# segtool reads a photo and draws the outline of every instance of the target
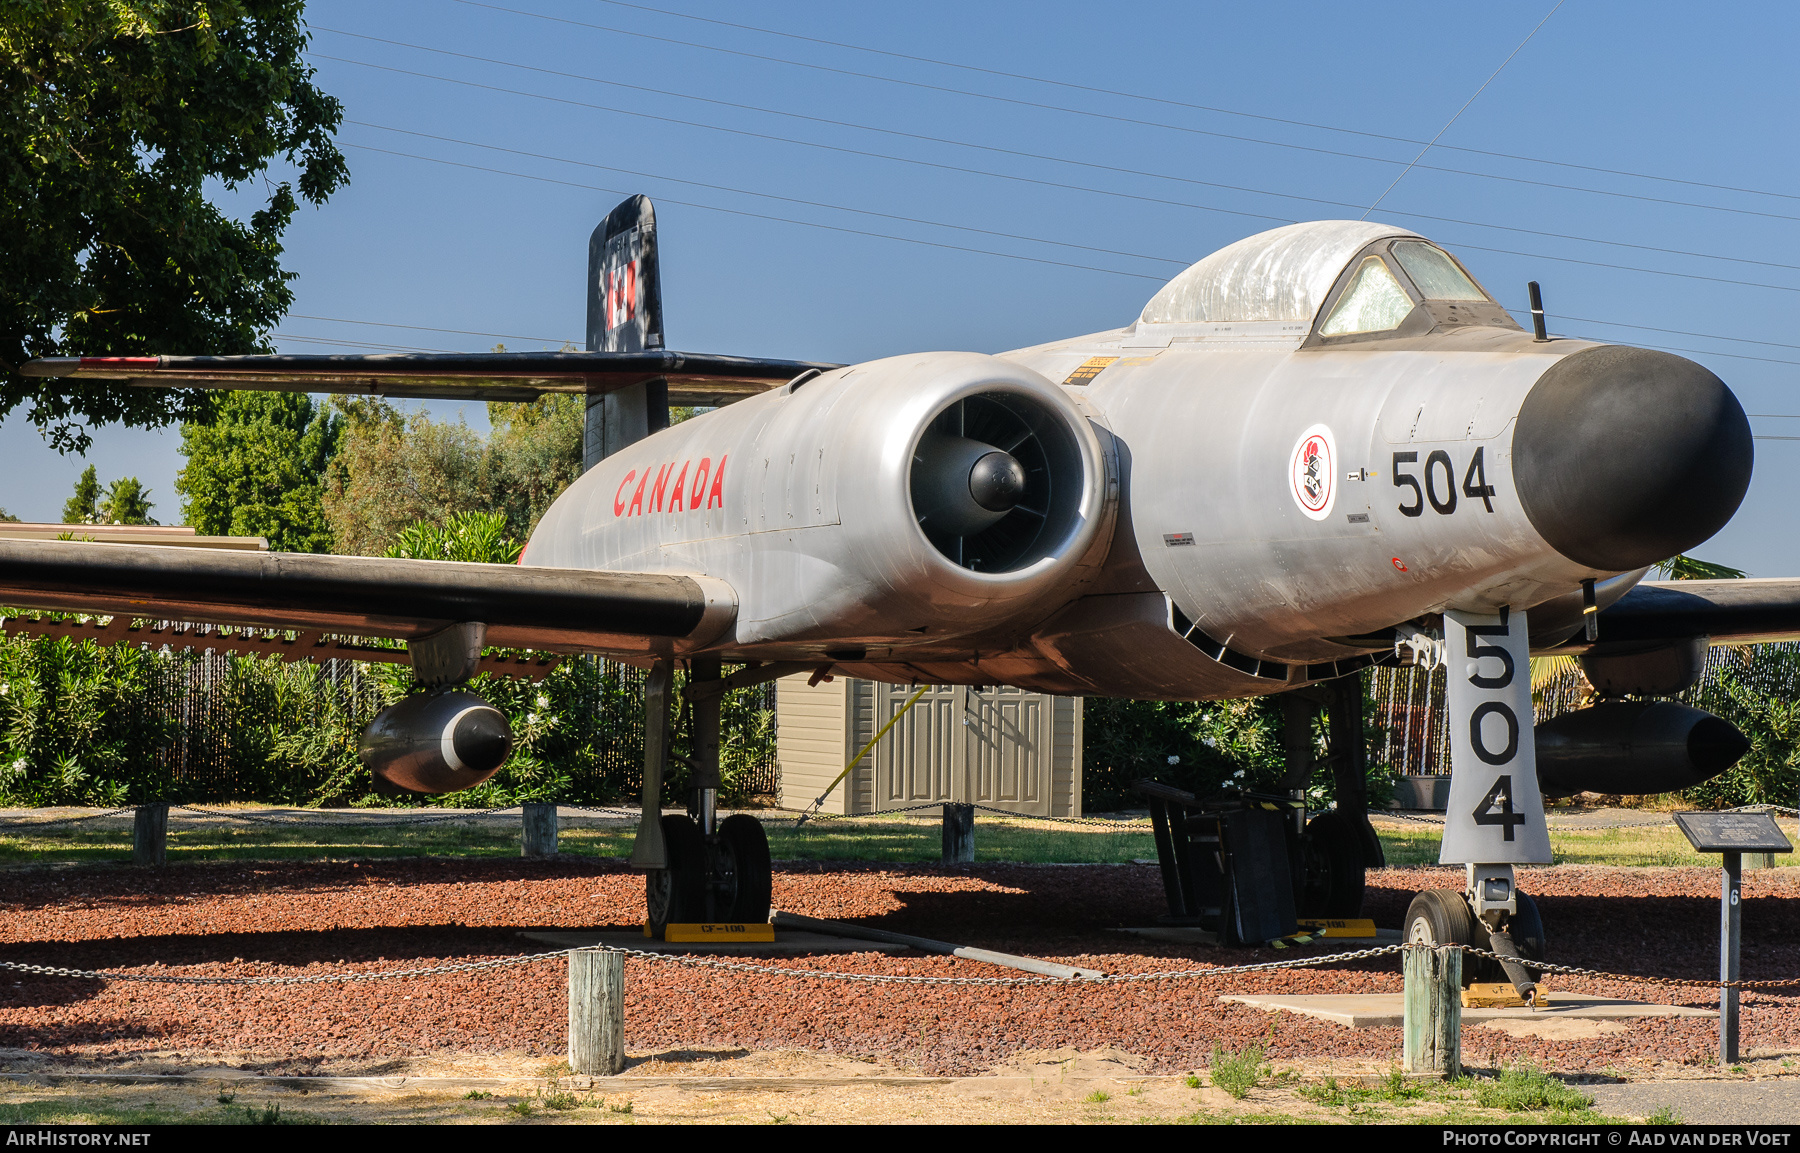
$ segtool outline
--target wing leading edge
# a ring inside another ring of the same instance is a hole
[[[529,402],[549,393],[602,394],[654,380],[668,381],[670,402],[688,405],[721,405],[763,392],[810,370],[827,371],[842,366],[829,363],[685,353],[658,349],[626,352],[554,352],[409,354],[96,357],[40,359],[25,364],[20,370],[25,376],[116,381],[135,386],[364,394],[405,398]]]
[[[1599,644],[1590,647],[1578,633],[1559,647],[1559,651],[1576,651],[1707,637],[1715,644],[1741,645],[1773,641],[1800,640],[1800,579],[1788,578],[1745,579],[1642,582],[1599,614]]]
[[[690,651],[718,638],[736,617],[736,594],[715,578],[291,553],[225,553],[165,547],[80,542],[0,540],[0,603],[24,608],[260,627],[324,630],[354,635],[419,640],[459,623],[484,622],[487,645],[596,653],[625,658]]]

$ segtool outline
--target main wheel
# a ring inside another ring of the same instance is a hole
[[[704,918],[707,857],[705,841],[695,822],[685,815],[664,815],[661,824],[666,848],[668,868],[649,871],[646,875],[647,924],[653,937],[660,939],[668,923],[688,923]]]
[[[1475,918],[1462,892],[1440,889],[1423,891],[1415,895],[1407,910],[1404,927],[1405,939],[1410,943],[1433,945],[1463,945],[1486,949],[1488,945],[1488,934]],[[1487,974],[1492,962],[1465,954],[1462,969],[1463,987],[1488,978]]]
[[[1360,839],[1350,821],[1341,814],[1333,811],[1320,814],[1308,823],[1301,847],[1302,876],[1297,895],[1297,908],[1302,919],[1308,916],[1335,919],[1349,919],[1361,916],[1364,895],[1365,873]]]
[[[739,813],[727,818],[719,824],[719,858],[721,887],[719,905],[726,921],[737,923],[764,923],[768,920],[772,898],[772,865],[765,830],[758,819]]]

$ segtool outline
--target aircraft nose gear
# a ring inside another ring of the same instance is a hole
[[[1462,945],[1518,957],[1521,963],[1502,965],[1483,957],[1465,957],[1462,971],[1464,988],[1479,982],[1510,980],[1523,998],[1528,1000],[1535,981],[1526,963],[1545,959],[1544,929],[1535,901],[1523,891],[1515,891],[1518,911],[1507,918],[1499,929],[1492,930],[1475,916],[1465,892],[1438,888],[1416,893],[1407,910],[1403,930],[1408,943],[1435,945]],[[1517,976],[1506,970],[1517,968]]]

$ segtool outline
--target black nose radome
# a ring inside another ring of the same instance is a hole
[[[1686,551],[1708,539],[1733,516],[1747,489],[1752,471],[1752,438],[1747,418],[1737,399],[1716,375],[1694,362],[1667,353],[1605,345],[1580,351],[1554,364],[1531,389],[1520,409],[1514,441],[1513,470],[1521,505],[1538,533],[1564,556],[1597,570],[1619,572],[1651,564]]]
[[[992,512],[1006,512],[1017,506],[1025,491],[1027,483],[1026,472],[1018,460],[1005,451],[995,450],[982,456],[972,467],[969,477],[970,494],[978,505]]]

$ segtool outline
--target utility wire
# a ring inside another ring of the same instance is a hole
[[[961,173],[1173,207],[1186,208],[1285,224],[1295,222],[1293,218],[1226,208],[1192,202],[1105,189],[903,157],[664,116],[427,73],[369,62],[309,52],[309,57],[511,95],[771,141]],[[1578,259],[1461,243],[1461,248],[1590,266],[1789,292],[1800,290],[1789,286]],[[1470,223],[1477,227],[1505,227]]]
[[[666,96],[724,107],[869,131],[967,147],[1003,151],[986,146],[936,138],[797,113],[706,97],[695,96],[671,90],[633,84],[582,74],[517,63],[496,58],[431,47],[414,43],[319,26],[314,26],[317,31],[440,55],[510,68],[652,94]],[[1676,200],[1523,178],[1416,164],[1419,169],[1554,189],[1629,199],[1661,204],[1800,222],[1800,216],[1789,215]],[[1141,124],[1238,141],[1290,148],[1343,158],[1362,160],[1388,164],[1400,164],[1404,162],[1384,158],[1237,136],[1180,126],[1128,120],[1129,123]],[[315,53],[307,53],[319,58],[379,68],[383,66]],[[650,116],[646,114],[623,109],[604,108],[625,115]],[[695,122],[655,117],[648,117],[692,126]],[[1066,160],[1053,157],[1042,157],[1046,159],[1064,163],[1080,164],[1085,162]],[[805,144],[810,142],[790,140],[782,137],[765,136],[765,138]],[[696,125],[731,132],[741,132],[741,130],[725,129],[709,124]],[[470,83],[434,76],[430,78],[457,83]],[[414,75],[430,76],[423,73],[406,73]],[[1178,177],[1163,177],[1167,179],[1187,179]],[[1102,115],[1084,112],[1083,115]],[[741,133],[749,135],[763,135],[754,133]],[[823,145],[812,145],[816,147],[831,147]],[[495,89],[501,91],[514,91],[507,89]],[[1116,117],[1105,117],[1109,119],[1123,119]],[[392,70],[405,73],[403,69]],[[1284,195],[1276,192],[1269,195]]]
[[[364,122],[346,120],[350,124],[400,134],[525,157],[590,168],[645,179],[660,180],[701,188],[780,201],[786,203],[827,209],[897,221],[1073,249],[1106,255],[1114,255],[1185,266],[1193,262],[1184,259],[1143,254],[900,215],[667,176],[572,159]]]
[[[658,95],[666,95],[704,104],[715,104],[743,112],[755,112],[831,126],[895,137],[954,147],[965,147],[999,155],[1014,156],[1028,160],[1043,160],[1049,164],[1063,164],[1130,176],[1146,176],[1155,180],[1166,180],[1177,183],[1191,183],[1200,187],[1235,192],[1248,192],[1254,196],[1272,196],[1286,200],[1294,200],[1335,209],[1355,209],[1362,206],[1343,200],[1329,200],[1320,196],[1304,196],[1295,192],[1281,192],[1212,180],[1200,180],[1194,176],[1178,176],[1111,164],[1099,164],[1090,160],[1077,160],[1068,156],[1056,156],[985,144],[977,144],[968,140],[959,140],[885,128],[849,121],[834,121],[828,117],[817,117],[803,113],[791,112],[750,104],[736,103],[674,92],[660,88],[646,88],[640,85],[626,85],[620,81],[610,81],[596,77],[582,76],[576,72],[559,72],[550,68],[539,68],[534,65],[514,65],[510,62],[441,49],[431,49],[405,41],[387,40],[373,36],[363,36],[358,32],[339,32],[343,34],[407,49],[416,49],[461,59],[471,59],[480,63],[495,63],[527,72],[541,72],[546,75],[584,81]],[[738,130],[704,121],[681,121],[672,117],[656,117],[650,113],[642,113],[603,104],[591,104],[527,92],[513,88],[496,88],[486,85],[474,85],[472,81],[422,72],[411,72],[402,68],[391,68],[404,76],[426,77],[454,85],[466,85],[488,88],[494,92],[503,92],[555,103],[567,103],[604,112],[616,113],[688,126],[738,135],[749,135],[762,139],[831,151],[843,151],[851,155],[868,156],[902,164],[922,165],[926,167],[939,167],[960,173],[978,174],[999,180],[1015,180],[1094,194],[1098,196],[1121,196],[1135,200],[1145,200],[1212,212],[1233,212],[1233,210],[1186,201],[1140,196],[1135,196],[1129,192],[1119,192],[1070,183],[1019,176],[958,165],[945,165],[934,162],[903,156],[825,144],[764,133],[752,133],[746,130]],[[1645,252],[1653,252],[1737,264],[1752,264],[1761,268],[1784,268],[1800,272],[1800,264],[1791,264],[1719,254],[1712,252],[1691,252],[1682,248],[1666,248],[1656,245],[1640,245],[1626,241],[1608,241],[1599,237],[1583,236],[1574,236],[1565,232],[1547,232],[1541,228],[1523,228],[1449,216],[1434,216],[1428,212],[1409,212],[1403,209],[1390,209],[1391,214],[1413,219],[1426,219],[1433,222],[1475,228],[1488,228],[1502,232],[1515,232],[1524,236],[1542,236],[1551,239],[1566,239],[1590,245],[1601,245]],[[368,61],[360,61],[321,54],[310,54],[320,59],[334,59],[340,63],[351,63],[367,68],[387,68],[387,65],[374,65]],[[1240,216],[1259,219],[1288,219],[1255,212],[1234,212]],[[1364,210],[1363,217],[1368,216],[1368,210]],[[322,29],[322,31],[335,31],[335,29]],[[1790,219],[1800,220],[1800,215]]]
[[[1426,142],[1411,138],[1213,106],[1078,83],[1060,79],[1013,72],[797,34],[618,0],[599,0],[612,6],[798,41],[998,77],[1234,117],[1417,146]],[[1783,199],[1800,200],[1800,195],[1665,176],[1439,143],[1437,149],[1611,175]],[[473,0],[456,0],[466,5],[543,20],[608,31],[620,30]],[[798,67],[813,67],[809,62],[770,57],[758,57]],[[680,41],[669,42],[716,51],[729,51],[709,45]],[[859,73],[872,79],[891,79]]]
[[[470,5],[548,21],[735,56],[800,67],[865,80],[871,79],[888,83],[1026,107],[1129,124],[1255,144],[1393,165],[1405,164],[1405,161],[1201,129],[1195,127],[1107,114],[1084,109],[1026,100],[829,66],[813,62],[776,57],[662,36],[612,26],[591,23],[487,4],[479,4],[472,0],[459,0]],[[1735,209],[1714,205],[1696,204],[1577,186],[1553,184],[1521,178],[1420,164],[1419,169],[1504,181],[1533,184],[1599,195],[1618,196],[1697,208],[1762,215],[1751,210]],[[1481,150],[1460,148],[1455,150],[1507,158],[1656,180],[1664,178],[1550,161],[1539,161],[1529,157],[1515,157],[1502,153],[1485,153]],[[1718,188],[1722,190],[1757,193],[1755,189],[1739,189],[1687,181],[1674,181],[1678,183]],[[1351,131],[1265,117],[1251,117],[1257,119],[1268,119],[1332,131]],[[1356,132],[1352,134],[1393,140],[1416,145],[1417,140],[1383,137],[1378,134]],[[1204,109],[1208,111],[1228,111],[1220,109]],[[1252,114],[1228,113],[1248,116]]]
[[[790,218],[664,197],[658,198],[665,203],[743,217],[797,225],[859,236],[904,242],[936,248],[1139,279],[1162,283],[1168,278],[1025,255],[1002,252]],[[623,190],[447,160],[439,158],[345,142],[345,147],[448,166],[617,195],[628,195]]]
[[[1368,216],[1422,159],[1431,148],[1493,81],[1566,1],[1558,0],[1550,12],[1536,25],[1490,76],[1431,139],[1359,218],[1366,220]]]
[[[496,333],[359,320],[292,313],[287,313],[286,317],[326,322],[353,324],[418,331],[468,335],[561,344],[576,343],[564,339]]]

